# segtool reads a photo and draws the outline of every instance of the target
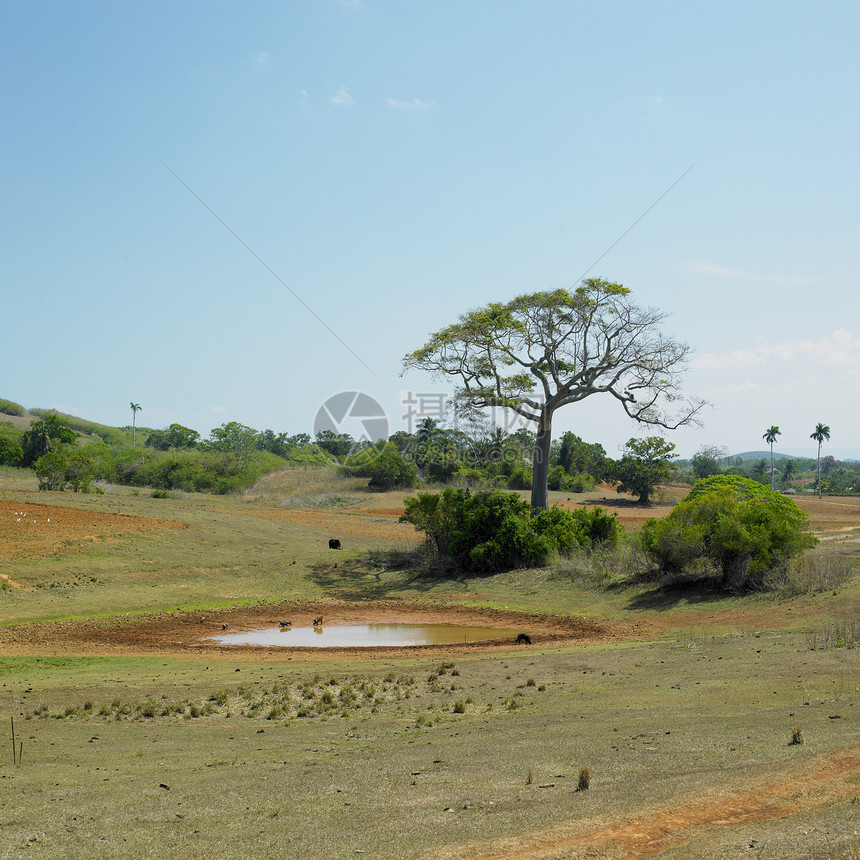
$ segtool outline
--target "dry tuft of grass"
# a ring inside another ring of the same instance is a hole
[[[591,774],[590,770],[586,765],[580,769],[578,780],[577,791],[579,792],[589,790],[590,786]]]
[[[807,634],[807,645],[810,650],[823,650],[835,648],[847,648],[852,649],[860,645],[860,611],[856,610],[852,613],[848,612],[826,618],[821,622],[818,629]]]
[[[559,560],[556,567],[559,572],[568,576],[574,581],[590,589],[605,590],[622,585],[650,568],[648,560],[642,551],[632,542],[624,542],[612,547],[606,546],[580,551]]]
[[[805,741],[802,728],[800,727],[795,727],[792,731],[792,736],[789,745],[803,745]]]
[[[534,783],[534,779],[533,772],[532,768],[530,768],[529,767],[526,781],[526,785],[531,785]]]
[[[795,559],[769,576],[765,584],[765,589],[774,592],[781,597],[790,597],[806,594],[814,594],[832,590],[846,585],[855,575],[856,569],[848,559],[842,557],[826,555],[807,554],[800,558]]]

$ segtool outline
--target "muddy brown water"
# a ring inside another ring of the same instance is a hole
[[[240,633],[219,635],[210,638],[223,644],[296,647],[399,647],[469,643],[517,637],[517,631],[507,628],[424,623],[378,623],[372,624],[338,625],[317,627],[271,628]]]

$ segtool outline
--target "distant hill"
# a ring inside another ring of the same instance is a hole
[[[730,455],[726,458],[723,458],[723,461],[738,458],[742,460],[752,460],[756,461],[761,459],[765,459],[769,460],[771,455],[769,449],[762,451],[749,451]],[[804,459],[810,459],[807,457],[803,457],[787,454],[774,450],[773,455],[774,461],[785,459],[791,459],[795,460]]]
[[[18,415],[10,414],[0,410],[0,422],[5,422],[20,430],[28,430],[32,421],[42,418],[49,412],[56,414],[67,421],[70,427],[82,436],[81,442],[86,443],[103,441],[113,445],[126,446],[131,446],[132,434],[130,428],[118,428],[104,425],[51,409],[32,408],[23,410],[23,414]],[[136,432],[138,446],[142,445],[151,432],[151,428],[138,426]],[[0,404],[12,402],[0,400]]]

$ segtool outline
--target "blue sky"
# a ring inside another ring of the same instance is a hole
[[[229,420],[290,433],[310,432],[319,406],[338,391],[364,391],[384,405],[394,430],[404,426],[405,396],[446,392],[447,386],[416,374],[399,377],[401,358],[466,310],[525,292],[575,286],[585,272],[625,284],[637,302],[670,313],[665,329],[695,347],[685,389],[710,401],[700,429],[681,429],[670,436],[685,457],[706,443],[741,451],[765,447],[760,436],[774,423],[782,429],[777,451],[814,452],[809,436],[818,420],[832,427],[831,454],[860,455],[860,328],[857,292],[860,181],[857,37],[860,9],[855,3],[743,2],[421,2],[310,0],[303,2],[4,2],[0,2],[3,134],[0,140],[2,295],[0,396],[117,425],[131,423],[130,400],[142,404],[139,422],[157,428],[176,421],[204,432]],[[571,430],[613,454],[637,430],[615,404],[595,398],[557,414],[555,433]],[[589,272],[589,267],[693,164],[693,169]],[[230,233],[176,178],[174,172],[234,233]]]

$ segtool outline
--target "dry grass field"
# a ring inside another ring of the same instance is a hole
[[[860,499],[798,498],[822,541],[812,554],[816,565],[854,566],[855,578],[792,596],[721,594],[705,587],[660,589],[650,583],[609,588],[570,565],[465,579],[371,563],[368,552],[416,546],[417,534],[398,520],[403,493],[372,494],[323,470],[297,470],[270,477],[242,496],[153,498],[148,490],[108,487],[103,495],[39,493],[18,475],[0,474],[0,856],[219,858],[378,858],[572,860],[576,858],[857,858],[860,854],[860,661],[850,623],[860,617]],[[512,638],[484,645],[394,649],[290,649],[219,646],[205,639],[218,631],[270,626],[285,616],[304,626],[317,613],[335,621],[438,619],[454,623],[479,620],[510,629]],[[585,495],[552,494],[557,504],[602,504],[628,528],[669,511],[684,489],[667,487],[659,504],[644,510],[605,488]],[[591,770],[588,790],[576,790],[583,767]],[[517,631],[530,632],[531,647],[512,643]],[[329,537],[341,539],[343,552],[328,551]]]

